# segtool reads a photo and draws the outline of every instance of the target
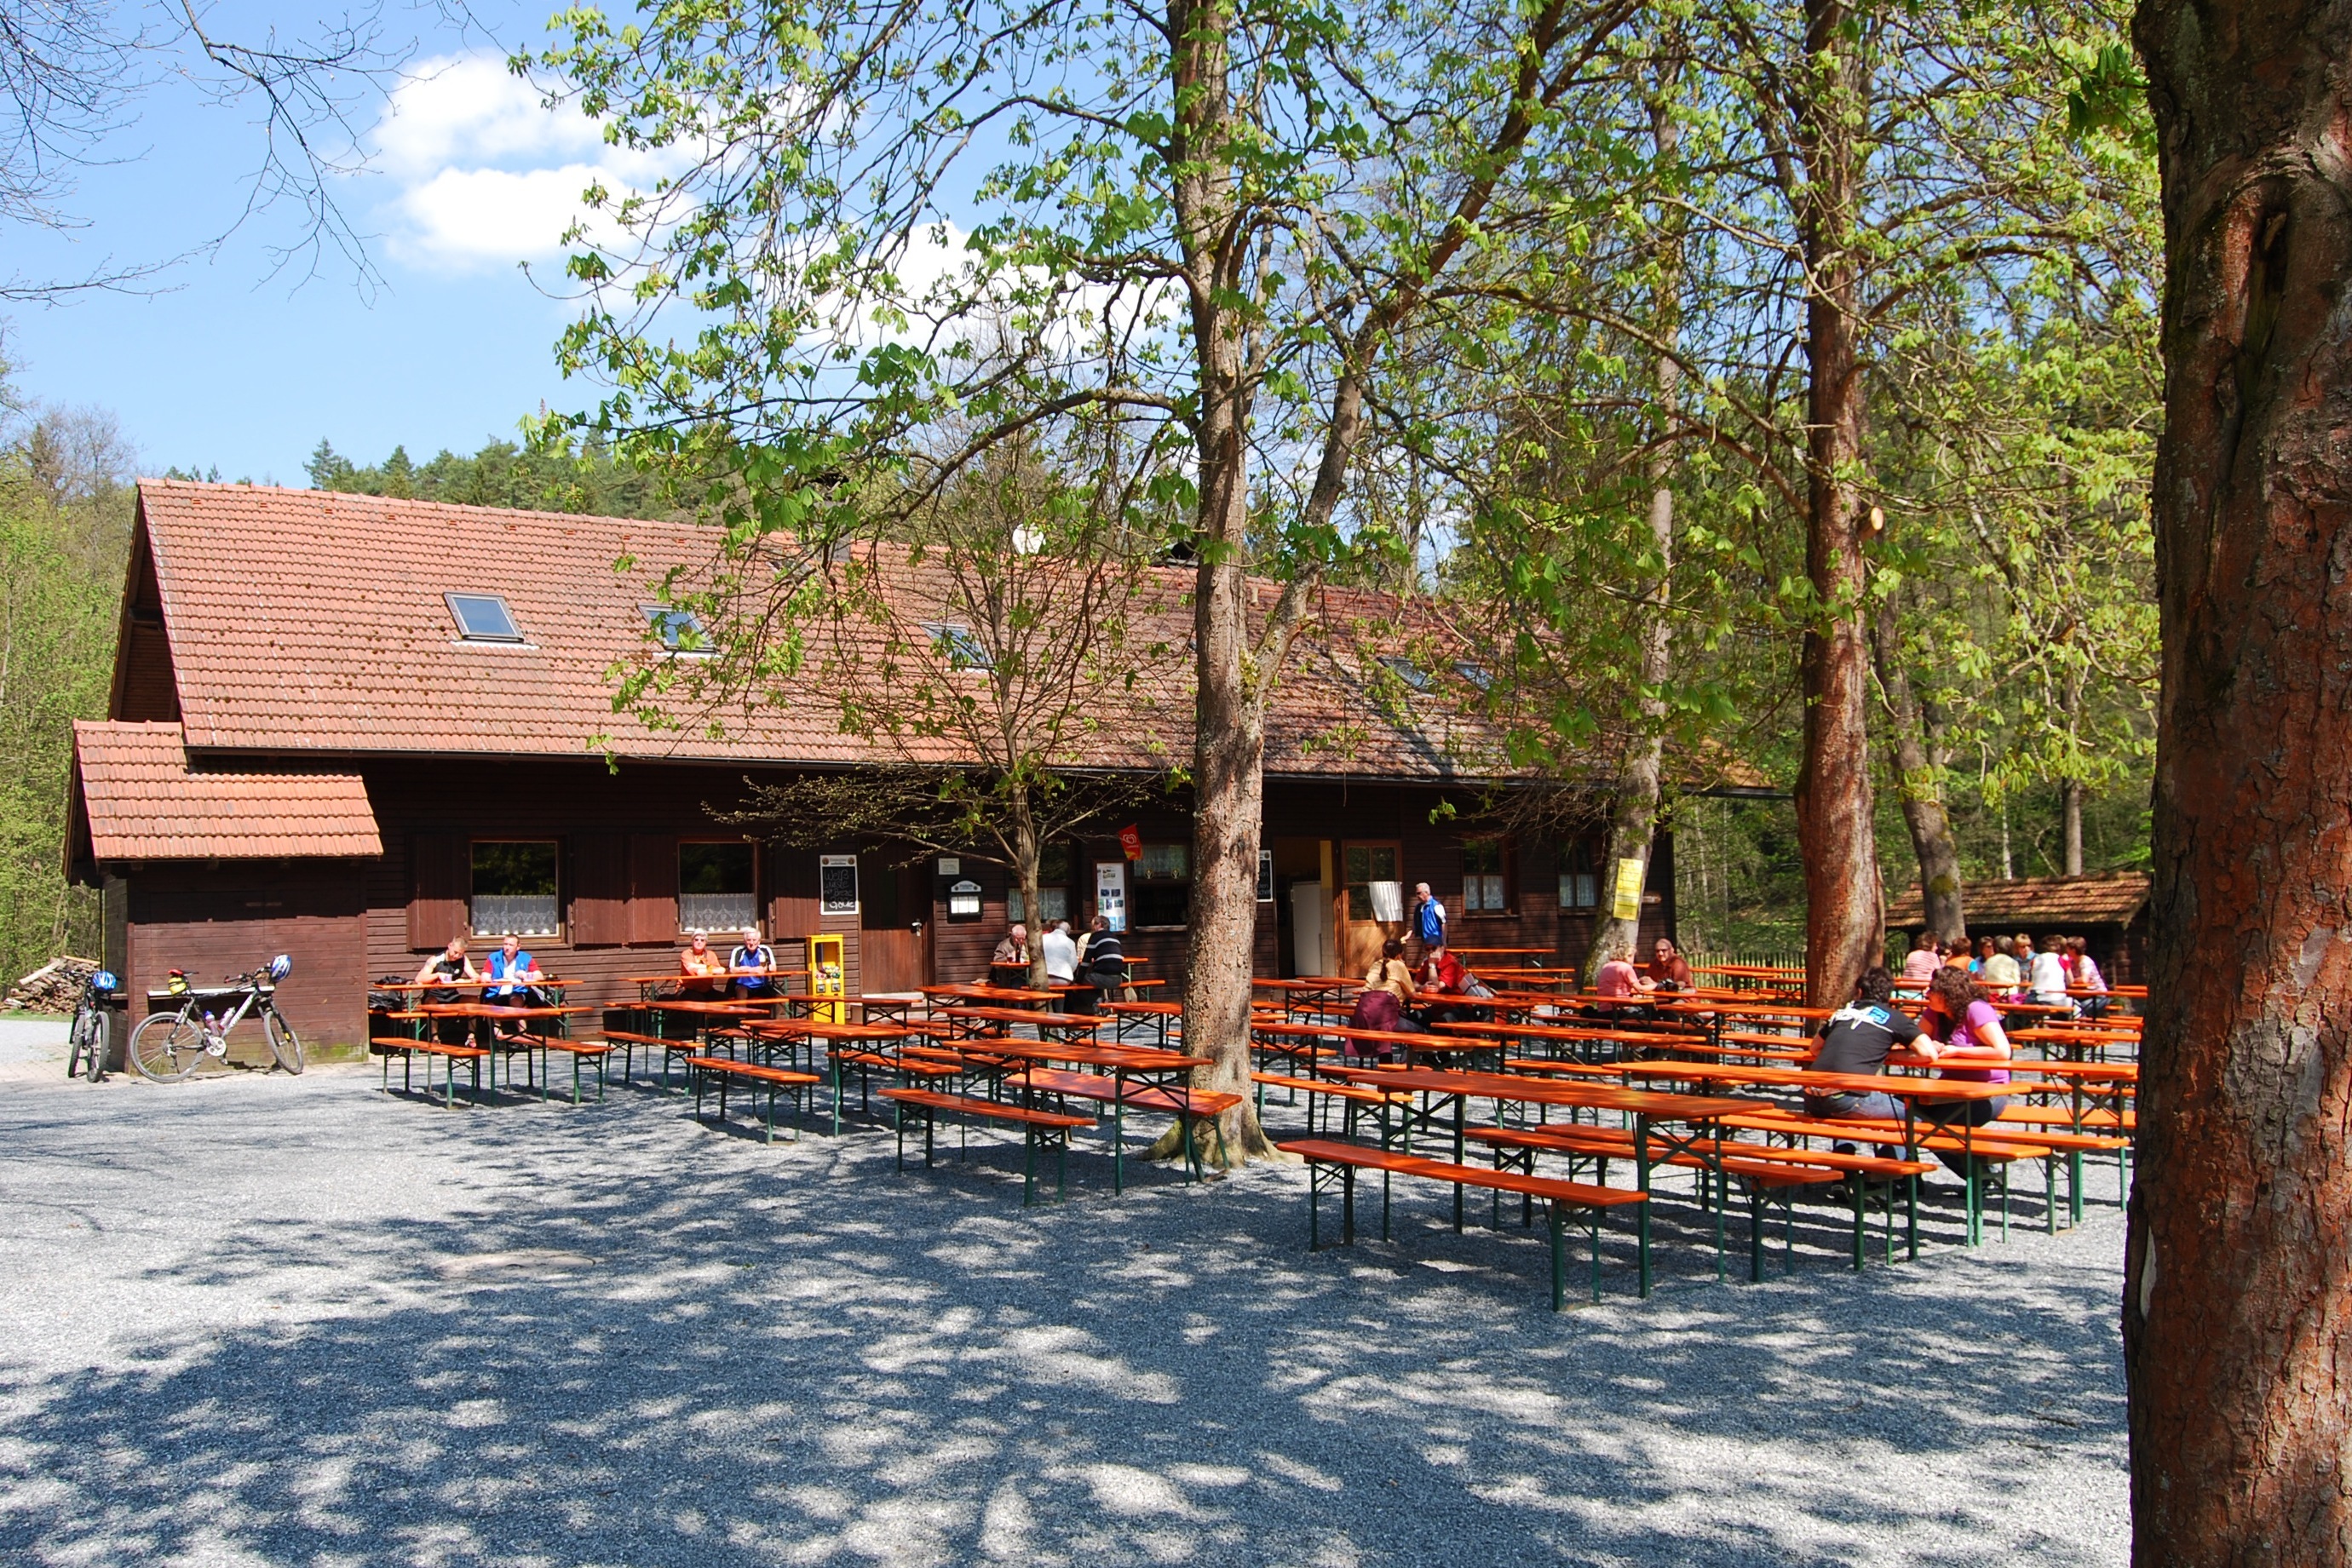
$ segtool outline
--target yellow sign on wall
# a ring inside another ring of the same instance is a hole
[[[845,995],[844,960],[844,937],[839,935],[822,935],[806,937],[809,997],[814,998],[839,998]],[[845,1022],[845,1003],[837,999],[829,1001],[813,1000],[810,1005],[811,1018],[835,1023]]]
[[[1617,863],[1612,914],[1616,920],[1633,920],[1639,917],[1645,872],[1645,861],[1640,858],[1620,858]]]

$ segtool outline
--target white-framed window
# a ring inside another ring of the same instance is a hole
[[[678,924],[682,933],[734,933],[759,922],[756,846],[745,841],[687,841],[678,845]]]
[[[1465,914],[1500,914],[1510,909],[1507,867],[1509,859],[1506,841],[1499,838],[1467,841],[1463,847],[1464,874],[1463,905]]]
[[[469,924],[474,936],[554,936],[561,932],[557,842],[552,840],[498,841],[481,840],[472,842]]]
[[[1588,911],[1598,907],[1599,877],[1587,847],[1580,842],[1564,848],[1559,873],[1559,907],[1569,910]]]
[[[820,913],[828,915],[856,915],[859,909],[857,858],[854,855],[820,855]]]
[[[986,670],[992,667],[993,660],[988,650],[974,635],[969,627],[958,623],[927,623],[925,630],[951,669]]]

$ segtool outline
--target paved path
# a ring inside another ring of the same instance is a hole
[[[1083,1188],[1066,1207],[1019,1208],[1018,1146],[899,1177],[884,1132],[772,1146],[696,1127],[676,1101],[619,1088],[603,1108],[528,1104],[452,1113],[379,1094],[372,1070],[333,1069],[168,1087],[7,1078],[0,1094],[0,1560],[14,1563],[1214,1564],[2123,1563],[2126,1548],[2115,1209],[2053,1240],[2034,1233],[1856,1277],[1835,1265],[1827,1210],[1792,1280],[1718,1287],[1695,1236],[1669,1239],[1675,1279],[1644,1304],[1613,1256],[1608,1304],[1556,1316],[1543,1309],[1542,1246],[1521,1231],[1451,1233],[1436,1190],[1402,1204],[1400,1244],[1308,1255],[1296,1168],[1187,1189],[1156,1170],[1115,1201],[1101,1161],[1080,1161]]]

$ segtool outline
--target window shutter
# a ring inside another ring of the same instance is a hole
[[[578,946],[614,946],[630,941],[628,839],[621,834],[584,834],[574,837],[570,925],[572,945]]]
[[[672,945],[677,937],[677,840],[669,836],[633,835],[628,838],[629,889],[627,941],[632,945]]]
[[[441,948],[454,936],[469,934],[470,840],[457,834],[415,834],[411,837],[409,851],[410,886],[407,911],[408,946],[416,952]]]

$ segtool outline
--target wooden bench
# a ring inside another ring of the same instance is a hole
[[[1244,1099],[1238,1092],[1165,1088],[1151,1085],[1123,1083],[1113,1076],[1034,1066],[1005,1076],[1005,1084],[1060,1097],[1089,1100],[1112,1105],[1122,1112],[1128,1107],[1172,1114],[1179,1122],[1189,1179],[1199,1179],[1202,1174],[1192,1132],[1193,1122],[1205,1120],[1218,1128],[1219,1154],[1223,1158],[1222,1129],[1215,1120]],[[1114,1143],[1115,1162],[1123,1158],[1123,1143]],[[1115,1174],[1115,1188],[1123,1188],[1123,1178]]]
[[[481,1091],[481,1063],[491,1053],[484,1047],[444,1043],[436,1040],[394,1036],[370,1038],[370,1052],[383,1055],[383,1086],[388,1093],[389,1061],[395,1052],[404,1059],[404,1092],[414,1089],[410,1070],[414,1056],[421,1054],[428,1058],[427,1094],[430,1095],[430,1058],[443,1059],[446,1082],[446,1104],[454,1109],[454,1067],[461,1060],[468,1064],[472,1074],[472,1093],[478,1100]]]
[[[727,1097],[730,1082],[740,1080],[755,1088],[765,1086],[768,1095],[764,1141],[772,1143],[775,1103],[779,1090],[819,1085],[824,1081],[814,1073],[724,1058],[704,1055],[688,1057],[686,1065],[696,1084],[696,1118],[701,1121],[704,1086],[713,1076],[719,1080],[718,1114],[721,1121],[725,1120]]]
[[[640,1047],[646,1049],[650,1057],[658,1051],[662,1061],[663,1087],[667,1091],[670,1065],[675,1057],[702,1054],[702,1046],[694,1040],[659,1037],[630,1031],[605,1030],[601,1039],[620,1049],[624,1056],[624,1083],[632,1082],[634,1051]]]
[[[904,1169],[906,1113],[910,1109],[920,1113],[924,1129],[924,1162],[927,1169],[933,1166],[936,1117],[941,1110],[971,1118],[1021,1126],[1024,1136],[1024,1207],[1034,1201],[1036,1152],[1041,1142],[1052,1146],[1057,1161],[1056,1182],[1057,1199],[1066,1196],[1068,1134],[1074,1129],[1093,1126],[1096,1118],[1045,1111],[998,1102],[942,1093],[922,1089],[896,1087],[879,1091],[881,1096],[898,1104],[898,1154],[899,1167]]]
[[[1603,1209],[1644,1203],[1645,1193],[1534,1176],[1514,1171],[1484,1169],[1332,1140],[1308,1139],[1285,1142],[1277,1146],[1305,1160],[1309,1166],[1310,1250],[1319,1250],[1319,1197],[1330,1171],[1337,1171],[1343,1193],[1343,1245],[1354,1244],[1354,1179],[1357,1170],[1376,1170],[1383,1176],[1383,1238],[1389,1231],[1387,1177],[1396,1175],[1521,1194],[1548,1200],[1549,1213],[1552,1309],[1559,1312],[1565,1301],[1564,1213],[1570,1207],[1587,1210],[1591,1240],[1592,1300],[1601,1299],[1600,1217]]]
[[[1751,1281],[1763,1280],[1763,1230],[1767,1203],[1777,1200],[1784,1212],[1784,1256],[1793,1267],[1793,1210],[1798,1191],[1845,1182],[1853,1219],[1851,1261],[1856,1270],[1864,1267],[1869,1179],[1888,1182],[1886,1250],[1891,1262],[1894,1245],[1893,1183],[1916,1178],[1933,1168],[1930,1162],[1774,1146],[1750,1141],[1725,1141],[1719,1164],[1686,1148],[1660,1163],[1738,1179],[1749,1199]],[[1534,1175],[1534,1156],[1540,1152],[1569,1156],[1572,1177],[1577,1159],[1593,1159],[1604,1186],[1608,1160],[1633,1160],[1637,1155],[1636,1142],[1629,1130],[1574,1124],[1553,1124],[1529,1128],[1468,1128],[1464,1136],[1491,1147],[1498,1169],[1509,1152],[1521,1155],[1523,1170]],[[1916,1191],[1911,1191],[1908,1217],[1911,1252],[1916,1251]]]
[[[1315,1131],[1316,1111],[1318,1103],[1325,1109],[1327,1122],[1330,1103],[1337,1102],[1346,1106],[1343,1134],[1352,1135],[1360,1109],[1411,1105],[1413,1096],[1404,1092],[1381,1091],[1371,1087],[1333,1080],[1253,1071],[1251,1078],[1258,1087],[1258,1111],[1263,1116],[1265,1087],[1284,1088],[1295,1098],[1299,1092],[1308,1095],[1308,1131]]]
[[[609,1056],[615,1048],[609,1042],[600,1040],[579,1040],[558,1036],[543,1036],[539,1039],[542,1052],[564,1052],[571,1055],[572,1062],[572,1104],[582,1103],[581,1067],[583,1059],[594,1061],[598,1082],[598,1102],[603,1102],[605,1093]],[[547,1097],[547,1087],[543,1080],[540,1086],[543,1102]]]

